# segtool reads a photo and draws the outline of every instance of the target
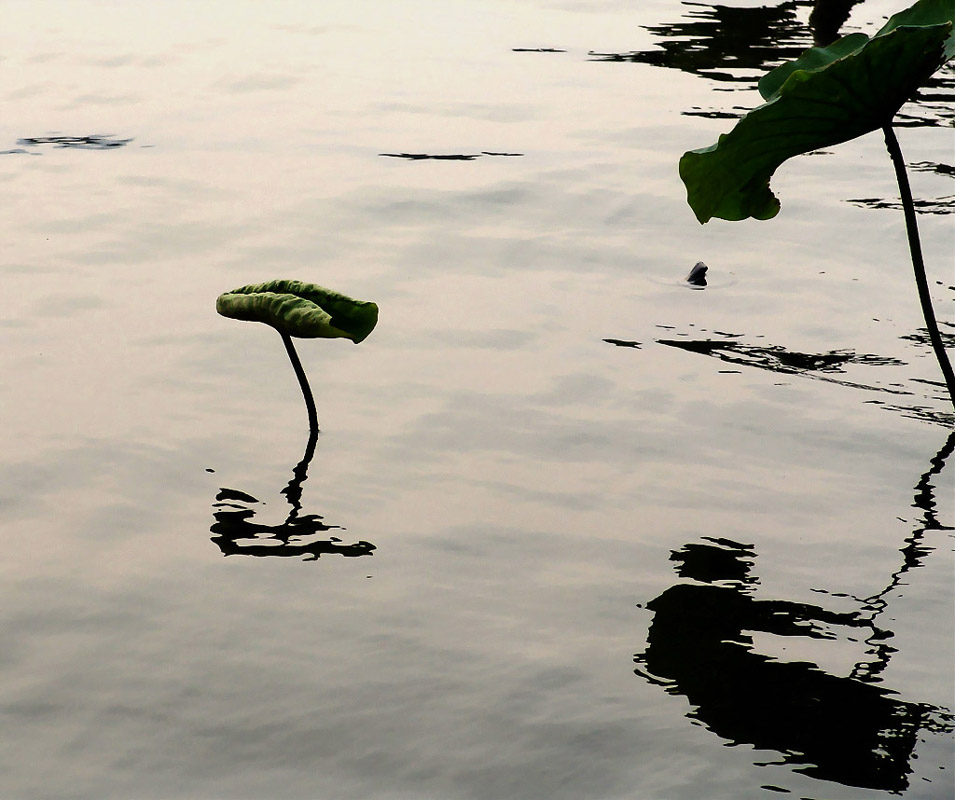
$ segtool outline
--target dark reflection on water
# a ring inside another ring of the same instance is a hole
[[[670,587],[645,606],[654,613],[644,652],[635,656],[636,674],[674,694],[685,696],[694,708],[686,715],[727,741],[781,753],[781,762],[815,778],[851,786],[898,792],[908,787],[909,765],[920,730],[951,730],[951,715],[933,706],[900,700],[873,682],[880,668],[858,669],[848,677],[833,676],[809,661],[785,662],[754,651],[751,631],[820,640],[842,637],[856,642],[864,634],[871,660],[883,666],[892,650],[883,644],[893,633],[877,626],[869,603],[858,612],[834,612],[813,604],[771,599],[757,599],[753,592],[759,581],[750,573],[756,556],[753,546],[705,536],[700,543],[690,543],[670,554],[679,575],[688,581]]]
[[[736,119],[746,114],[750,109],[743,107],[734,107],[732,111],[708,110],[703,110],[698,107],[694,107],[689,110],[681,113],[685,116],[694,116],[712,119]]]
[[[100,150],[108,150],[122,147],[133,141],[132,138],[124,139],[116,139],[109,135],[96,135],[76,136],[54,135],[56,136],[28,137],[18,139],[17,144],[24,146],[36,146],[48,144],[61,148],[66,148]]]
[[[722,340],[670,340],[656,340],[661,344],[717,357],[728,362],[758,367],[777,372],[793,374],[810,371],[817,372],[842,372],[845,364],[887,365],[901,365],[905,363],[893,358],[859,353],[849,350],[838,350],[821,353],[802,353],[774,345],[750,345],[730,339]]]
[[[768,69],[797,56],[813,44],[809,30],[796,18],[796,8],[811,4],[804,1],[791,0],[776,6],[745,7],[689,2],[681,4],[689,9],[684,19],[674,23],[642,27],[660,39],[659,49],[613,53],[590,52],[591,60],[610,62],[634,62],[677,69],[710,79],[736,85],[728,88],[751,89]]]
[[[718,358],[729,363],[759,368],[778,373],[794,375],[854,388],[894,395],[912,396],[916,392],[900,383],[882,384],[866,383],[833,377],[832,373],[844,373],[846,365],[883,366],[904,366],[905,362],[889,357],[856,353],[850,350],[838,350],[815,354],[792,351],[777,345],[754,345],[740,342],[734,334],[726,334],[727,339],[659,339],[657,343]],[[952,413],[918,405],[896,405],[874,399],[865,401],[897,412],[907,417],[951,427],[955,420]],[[925,385],[936,389],[938,398],[944,397],[945,385],[939,382],[921,381]],[[927,347],[931,346],[926,333],[924,343],[914,335],[899,338],[912,340]],[[951,342],[951,336],[947,334],[946,346]]]
[[[794,59],[811,46],[828,44],[846,33],[840,30],[854,5],[862,0],[789,0],[778,5],[748,7],[690,2],[682,3],[689,9],[682,20],[672,23],[642,27],[660,39],[658,49],[608,53],[591,51],[590,58],[595,61],[641,63],[680,70],[722,83],[725,91],[753,89],[761,76],[781,63]],[[948,64],[933,75],[894,119],[894,124],[901,127],[948,126],[955,120],[955,68]],[[684,115],[717,118],[739,118],[749,110],[736,107],[730,111],[724,108],[708,109],[693,108]],[[797,17],[797,8],[813,6],[807,27]]]
[[[655,343],[716,358],[731,364],[757,368],[788,375],[794,375],[853,388],[901,396],[914,396],[917,388],[896,382],[887,384],[865,383],[833,376],[845,373],[848,365],[877,366],[905,366],[905,362],[889,357],[858,353],[851,350],[836,350],[819,353],[804,353],[790,350],[777,345],[749,344],[740,340],[741,334],[712,331],[713,337],[697,339],[685,334],[677,334],[687,338],[658,339]],[[864,401],[898,413],[903,416],[950,427],[955,423],[955,415],[947,411],[939,411],[928,406],[891,404],[879,399]],[[946,398],[944,383],[911,378],[908,384],[920,384],[935,390],[935,399]],[[930,349],[931,344],[924,329],[900,338]],[[604,338],[605,342],[618,346],[640,349],[640,343],[618,338]],[[955,346],[955,336],[943,331],[942,336],[946,347]],[[658,325],[657,327],[672,330],[672,326]],[[720,370],[727,373],[738,370]]]
[[[908,165],[910,169],[923,172],[933,172],[940,175],[944,175],[950,177],[955,177],[955,168],[951,165],[942,163],[927,161],[922,161],[918,162],[914,162]]]
[[[902,563],[882,590],[864,599],[840,593],[823,593],[856,601],[859,611],[838,613],[811,604],[754,598],[758,580],[750,573],[757,557],[752,545],[708,537],[670,553],[680,577],[692,582],[676,584],[646,605],[654,613],[645,653],[635,655],[636,673],[673,694],[683,695],[696,707],[687,715],[728,740],[782,753],[783,762],[810,776],[849,785],[896,792],[906,790],[918,731],[951,732],[955,718],[948,709],[892,698],[892,691],[875,686],[896,649],[887,644],[894,634],[876,624],[893,592],[903,586],[906,575],[924,564],[925,558],[937,548],[926,539],[929,533],[955,530],[939,520],[935,481],[955,449],[955,435],[952,431],[917,482],[912,506],[922,512],[901,550]],[[810,662],[784,662],[753,651],[752,631],[817,639],[834,639],[838,630],[845,639],[857,640],[864,631],[866,654],[847,677],[833,676]]]
[[[929,469],[923,473],[915,487],[913,507],[922,511],[922,518],[902,552],[906,555],[905,565],[921,566],[920,558],[932,550],[918,549],[923,546],[919,544],[926,531],[954,531],[955,527],[944,525],[939,521],[937,514],[936,488],[932,479],[941,473],[948,459],[955,450],[955,431],[953,431],[935,456],[931,459]]]
[[[308,467],[314,455],[318,439],[318,428],[312,428],[303,458],[293,470],[293,477],[282,491],[291,508],[284,522],[277,525],[269,525],[255,522],[256,509],[249,507],[261,503],[257,498],[238,490],[223,488],[217,493],[214,514],[215,522],[209,530],[215,535],[211,538],[226,556],[239,554],[257,556],[302,557],[306,560],[316,560],[323,554],[336,554],[348,557],[372,555],[376,546],[363,540],[352,544],[342,544],[337,536],[323,536],[327,531],[343,528],[325,524],[320,514],[302,514],[301,498]]]
[[[955,194],[930,200],[924,200],[914,199],[915,210],[920,213],[941,215],[955,213]],[[929,172],[933,174],[950,178],[955,177],[955,167],[950,164],[928,161],[918,161],[908,165],[909,169],[920,172]],[[902,209],[901,203],[895,199],[887,200],[877,199],[855,199],[847,201],[853,204],[864,207]],[[954,85],[951,99],[955,99],[955,87]]]
[[[814,44],[818,46],[827,46],[840,37],[840,29],[848,18],[852,8],[863,0],[816,0],[809,18],[809,26],[813,34]]]
[[[946,427],[952,427],[955,423],[955,416],[951,412],[939,411],[927,406],[900,405],[888,403],[878,400],[868,400],[866,402],[897,413],[903,417],[940,425]],[[939,399],[946,388],[943,383],[931,384],[939,389]]]
[[[914,200],[913,204],[917,213],[943,215],[955,213],[955,195],[929,200]],[[901,210],[903,207],[900,201],[877,198],[855,198],[847,200],[847,202],[858,207],[878,209],[886,209]]]
[[[845,373],[845,365],[854,364],[870,366],[904,366],[904,362],[897,359],[869,354],[862,354],[849,350],[836,350],[820,353],[805,353],[789,350],[779,345],[748,344],[739,340],[737,334],[724,334],[721,338],[691,339],[659,339],[656,343],[717,358],[728,363],[754,367],[784,374],[798,375],[848,386],[896,394],[908,395],[913,393],[899,386],[874,386],[832,377],[832,373]]]
[[[900,339],[912,342],[927,348],[931,346],[931,342],[927,328],[918,328],[918,329],[912,333],[901,336]],[[940,337],[946,349],[955,348],[955,334],[944,330],[940,330]],[[941,322],[940,326],[951,330],[955,330],[955,324],[951,323]],[[955,290],[955,286],[948,286],[948,290]]]
[[[923,566],[926,557],[937,549],[927,539],[927,534],[938,531],[955,531],[952,526],[943,524],[938,517],[937,510],[938,506],[934,478],[941,473],[948,459],[955,450],[955,431],[953,431],[930,462],[929,469],[921,475],[916,485],[912,507],[919,509],[921,515],[900,551],[903,559],[899,569],[892,573],[890,580],[882,590],[866,598],[860,598],[842,593],[817,591],[837,597],[849,598],[857,602],[864,611],[872,612],[872,622],[888,608],[887,597],[898,588],[906,585],[903,579],[911,570]],[[879,637],[871,637],[865,641],[870,647],[869,653],[876,658],[856,665],[850,677],[870,681],[875,680],[888,664],[889,659],[896,650]],[[943,714],[940,718],[950,722],[953,717],[949,714]]]
[[[951,127],[955,120],[955,68],[951,64],[947,64],[926,81],[925,85],[918,90],[912,102],[906,104],[897,114],[892,123],[897,127]]]
[[[379,155],[383,157],[399,158],[409,160],[440,160],[463,161],[473,161],[483,156],[494,157],[519,157],[524,154],[521,153],[480,151],[482,152],[475,154],[437,154],[415,153],[380,153]]]

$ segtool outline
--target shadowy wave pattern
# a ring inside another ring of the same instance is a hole
[[[913,203],[916,213],[924,214],[945,215],[955,213],[955,194],[931,200],[923,200],[915,199]],[[856,198],[845,201],[858,207],[876,209],[886,209],[901,210],[903,207],[901,201],[876,198]]]
[[[831,0],[814,3],[810,0],[789,0],[778,5],[740,7],[696,2],[682,2],[687,11],[679,22],[642,27],[660,40],[656,49],[619,52],[590,51],[589,56],[592,61],[623,63],[640,63],[679,70],[721,83],[723,91],[752,90],[765,72],[784,62],[795,59],[805,50],[815,45],[827,45],[847,32],[841,30],[857,0]],[[955,66],[949,64],[932,76],[909,103],[894,117],[896,127],[950,126],[955,120]],[[747,109],[693,109],[683,114],[710,118],[731,119],[743,116]],[[814,7],[807,26],[796,16],[800,7]]]
[[[521,153],[499,152],[483,151],[476,154],[438,154],[416,153],[380,153],[379,155],[383,157],[398,158],[415,161],[426,160],[467,161],[473,161],[483,156],[494,157],[519,157],[524,155]]]
[[[589,55],[593,61],[642,63],[654,66],[678,69],[705,78],[729,84],[728,89],[750,90],[767,70],[787,60],[796,58],[813,43],[811,32],[796,16],[797,7],[811,3],[790,1],[776,6],[741,7],[693,2],[682,3],[687,10],[683,19],[674,23],[642,27],[660,40],[658,49],[611,53],[591,51]]]
[[[884,394],[910,397],[924,395],[927,387],[932,393],[932,399],[946,399],[946,387],[940,382],[911,378],[906,381],[878,382],[865,382],[838,376],[847,374],[856,367],[905,367],[907,363],[896,358],[856,352],[852,350],[833,350],[820,353],[803,353],[777,345],[745,342],[740,334],[699,329],[691,334],[677,334],[677,338],[662,338],[654,341],[658,344],[716,358],[734,366],[753,367],[784,375],[791,375]],[[955,415],[926,405],[889,403],[878,398],[864,401],[897,412],[904,416],[947,426],[955,425]],[[926,348],[932,347],[923,329],[900,338]],[[639,341],[605,337],[604,342],[621,347],[641,349]],[[943,340],[947,347],[955,346],[955,335],[943,332]],[[660,329],[673,330],[673,326],[657,325]],[[741,370],[719,370],[728,374]],[[700,334],[710,334],[703,338],[697,338]]]
[[[125,146],[131,142],[133,138],[117,139],[109,135],[97,135],[75,136],[54,135],[56,136],[30,137],[25,137],[17,140],[17,144],[24,146],[52,145],[58,148],[66,148],[92,150],[110,150]]]
[[[284,522],[275,525],[254,522],[257,509],[251,507],[261,502],[250,494],[235,489],[221,488],[215,498],[217,502],[213,504],[215,521],[210,530],[214,535],[211,539],[220,549],[225,556],[238,555],[285,557],[301,557],[305,560],[317,560],[322,554],[335,554],[347,557],[371,556],[376,547],[366,540],[344,545],[339,537],[325,535],[328,531],[342,528],[336,525],[327,525],[319,514],[302,514],[301,498],[309,464],[314,455],[318,439],[318,425],[310,427],[310,433],[303,458],[293,470],[293,477],[282,491],[291,508]]]
[[[681,580],[645,605],[654,615],[648,632],[646,650],[634,656],[636,674],[671,694],[684,696],[692,707],[685,715],[728,742],[780,753],[782,763],[816,779],[899,794],[908,787],[915,746],[922,731],[951,731],[953,717],[948,710],[899,698],[894,691],[876,684],[894,649],[885,644],[894,633],[876,624],[880,608],[865,600],[858,611],[836,612],[814,604],[759,597],[757,578],[750,573],[757,556],[753,545],[704,536],[700,542],[691,542],[670,554]],[[752,632],[794,639],[859,641],[862,637],[868,649],[850,676],[832,675],[809,661],[787,661],[756,651]]]

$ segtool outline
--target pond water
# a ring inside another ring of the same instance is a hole
[[[0,184],[3,188],[0,509],[6,547],[0,667],[0,795],[4,798],[327,798],[546,799],[951,798],[953,790],[953,421],[922,326],[891,167],[878,134],[788,163],[773,180],[783,210],[774,221],[697,224],[675,169],[683,150],[709,145],[758,99],[753,80],[767,67],[811,44],[810,5],[546,0],[136,3],[7,1],[1,38]],[[318,400],[321,434],[312,455],[304,404],[278,335],[214,313],[218,293],[278,276],[311,281],[381,305],[380,324],[366,342],[302,341],[298,348]],[[899,136],[912,170],[927,265],[946,334],[953,331],[951,70],[903,112]],[[901,5],[871,0],[855,6],[843,30],[874,31]],[[710,266],[703,290],[683,282],[696,261]]]

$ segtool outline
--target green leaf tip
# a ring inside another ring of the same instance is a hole
[[[923,82],[955,53],[955,3],[950,0],[922,0],[892,17],[872,39],[860,33],[851,34],[826,47],[815,47],[764,75],[758,89],[766,102],[743,117],[729,133],[720,136],[716,145],[686,152],[680,160],[679,171],[687,190],[687,201],[701,224],[714,217],[734,221],[748,218],[769,219],[779,212],[779,202],[769,187],[770,179],[780,165],[792,157],[851,140],[889,124],[893,116]]]
[[[347,338],[357,344],[364,340],[374,329],[378,320],[378,307],[374,302],[356,300],[318,285],[292,280],[275,280],[262,283],[247,285],[222,294],[216,300],[216,310],[220,315],[238,320],[262,322],[289,336],[304,338]]]

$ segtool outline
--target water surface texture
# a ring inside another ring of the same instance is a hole
[[[0,798],[67,800],[682,800],[951,798],[953,790],[953,420],[922,325],[891,166],[877,134],[787,163],[773,181],[783,209],[774,221],[697,224],[675,167],[684,150],[709,145],[758,99],[758,74],[812,42],[811,4],[420,0],[331,2],[73,3],[8,1],[0,34],[1,281],[0,516],[5,546],[0,634]],[[278,334],[215,314],[218,293],[276,277],[311,281],[380,305],[380,324],[367,341],[301,340],[298,349],[318,402],[321,434],[313,432]],[[945,335],[953,329],[951,69],[904,109],[900,140],[909,163],[929,273]],[[871,0],[852,5],[842,31],[875,31],[901,4]],[[709,266],[705,288],[684,280],[699,261]]]

